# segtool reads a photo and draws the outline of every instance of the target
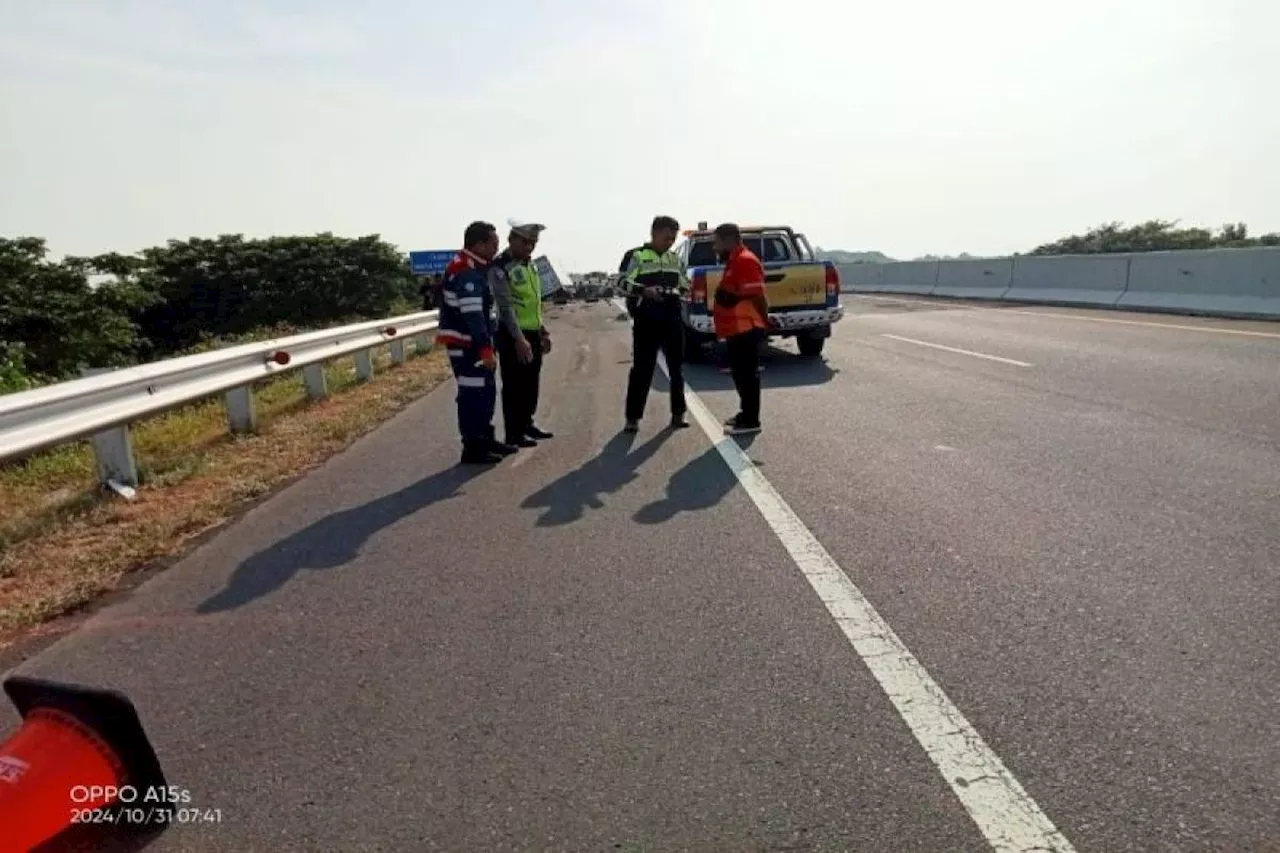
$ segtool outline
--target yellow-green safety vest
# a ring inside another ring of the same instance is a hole
[[[531,263],[514,261],[506,265],[506,270],[509,281],[512,306],[519,326],[522,330],[537,331],[542,328],[541,293],[541,279]]]
[[[647,245],[633,250],[629,265],[624,277],[628,285],[627,289],[633,293],[643,287],[654,285],[669,288],[683,295],[688,293],[689,283],[683,262],[675,252],[670,250],[660,254]]]

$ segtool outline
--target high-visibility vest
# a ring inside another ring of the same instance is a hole
[[[509,281],[512,307],[521,330],[536,331],[542,329],[541,290],[541,279],[530,262],[511,261],[505,268]]]
[[[647,286],[657,286],[675,294],[687,296],[689,289],[689,283],[683,262],[675,252],[670,250],[660,254],[651,247],[646,245],[633,250],[629,264],[624,276],[628,291],[633,294]]]

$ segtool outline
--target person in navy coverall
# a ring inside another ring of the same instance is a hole
[[[493,301],[487,279],[488,266],[500,248],[498,234],[494,224],[478,221],[470,224],[465,231],[464,246],[448,265],[442,279],[439,321],[436,342],[445,346],[457,384],[458,424],[463,446],[461,460],[463,464],[492,464],[517,451],[516,447],[496,441],[493,424],[497,392],[495,372]]]

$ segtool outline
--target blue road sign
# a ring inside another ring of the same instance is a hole
[[[411,272],[416,275],[433,275],[443,273],[448,264],[456,254],[456,250],[424,250],[409,252]]]

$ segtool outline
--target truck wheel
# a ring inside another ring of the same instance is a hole
[[[821,355],[825,342],[825,338],[801,335],[796,338],[800,355],[806,358],[815,358]]]

